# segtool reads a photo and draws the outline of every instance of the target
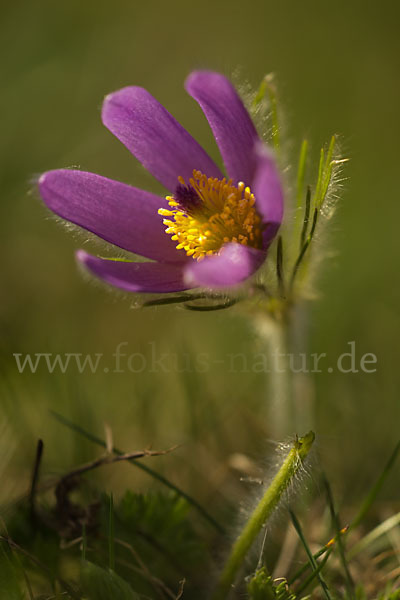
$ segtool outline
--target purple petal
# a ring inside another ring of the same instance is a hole
[[[262,219],[266,227],[263,233],[263,247],[266,251],[276,234],[282,221],[284,204],[283,203],[283,190],[279,174],[272,153],[260,142],[256,147],[255,151],[256,161],[256,169],[254,178],[251,184],[251,189],[255,196],[257,210]]]
[[[183,281],[183,270],[182,266],[152,262],[129,262],[103,259],[91,255],[82,250],[77,252],[77,259],[81,263],[93,274],[109,284],[129,292],[152,293],[163,293],[183,291],[191,287]]]
[[[209,123],[221,152],[228,175],[236,185],[240,180],[249,185],[253,178],[256,165],[253,149],[259,137],[249,115],[231,82],[223,75],[208,71],[198,71],[192,73],[188,78],[185,85],[187,91],[200,105]]]
[[[184,269],[185,273],[185,281],[193,287],[221,288],[232,287],[241,283],[251,276],[259,267],[265,259],[265,253],[259,250],[250,247],[235,243],[229,243],[224,246],[220,254],[207,257],[201,261],[195,261],[188,263]]]
[[[95,174],[73,170],[61,169],[45,173],[40,177],[39,184],[40,193],[47,206],[59,216],[94,233],[105,240],[131,252],[162,262],[182,262],[184,259],[164,230],[162,218],[157,212],[160,207],[167,207],[166,200],[153,194]]]
[[[163,106],[144,89],[139,87],[126,87],[106,97],[102,108],[102,119],[105,126],[122,142],[153,176],[161,182],[167,189],[174,191],[178,182],[178,176],[182,176],[187,181],[192,175],[194,169],[200,170],[208,176],[222,178],[221,172],[209,156],[184,128],[177,122]]]

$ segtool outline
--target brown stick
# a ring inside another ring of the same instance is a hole
[[[101,466],[111,464],[122,461],[139,459],[148,456],[158,456],[167,454],[175,450],[179,446],[174,446],[166,450],[159,451],[145,450],[119,455],[106,455],[98,458],[93,461],[84,464],[76,468],[62,476],[58,484],[58,485],[68,479],[77,476]]]
[[[39,472],[40,465],[42,457],[43,451],[43,442],[40,438],[37,444],[35,461],[32,475],[31,486],[29,496],[30,511],[31,517],[33,520],[35,516],[35,506],[36,494]]]

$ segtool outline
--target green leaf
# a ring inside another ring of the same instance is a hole
[[[166,556],[173,556],[175,562],[186,567],[197,564],[204,559],[204,549],[203,544],[194,530],[188,517],[190,508],[189,503],[175,493],[157,493],[137,494],[128,490],[115,508],[115,526],[119,536],[126,538],[127,534],[134,545],[141,542],[137,538],[138,532],[148,540],[157,540],[157,545],[160,551],[160,557],[165,564]],[[153,549],[148,544],[139,552],[152,551],[151,558],[153,567],[157,567]],[[165,557],[161,555],[165,550]]]
[[[128,583],[114,572],[109,570],[104,569],[90,562],[85,561],[82,565],[81,572],[81,581],[82,589],[85,595],[90,600],[139,600],[140,597],[134,592]]]
[[[273,584],[271,576],[267,572],[266,567],[261,567],[263,568],[257,570],[250,580],[248,586],[249,600],[271,600],[275,598],[275,593]]]
[[[296,600],[296,596],[290,589],[286,579],[273,580],[271,576],[268,573],[266,568],[262,567],[256,571],[250,580],[248,586],[249,600]]]

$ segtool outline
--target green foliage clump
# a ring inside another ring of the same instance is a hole
[[[164,493],[160,492],[143,494],[137,494],[127,490],[116,509],[116,525],[120,526],[127,536],[137,536],[150,540],[156,540],[158,548],[164,548],[168,554],[174,557],[176,563],[183,564],[187,566],[199,565],[204,559],[204,546],[200,543],[189,518],[188,512],[190,507],[186,500],[173,493]]]
[[[139,600],[140,597],[135,593],[127,582],[111,570],[104,569],[90,562],[85,561],[82,566],[81,571],[81,586],[87,600]]]

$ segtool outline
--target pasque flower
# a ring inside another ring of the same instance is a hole
[[[39,191],[46,205],[59,216],[93,233],[112,244],[149,260],[141,262],[100,258],[79,250],[76,257],[91,272],[106,282],[130,292],[167,293],[196,288],[220,289],[238,285],[253,275],[265,260],[267,251],[281,223],[283,211],[283,194],[280,178],[271,152],[261,141],[251,119],[231,82],[221,74],[207,71],[192,72],[186,82],[186,90],[200,105],[209,123],[224,161],[226,176],[196,141],[149,92],[140,87],[126,87],[106,97],[102,109],[102,122],[131,152],[153,176],[167,188],[169,195],[164,198],[144,190],[94,174],[77,170],[63,169],[46,172],[39,179]]]

